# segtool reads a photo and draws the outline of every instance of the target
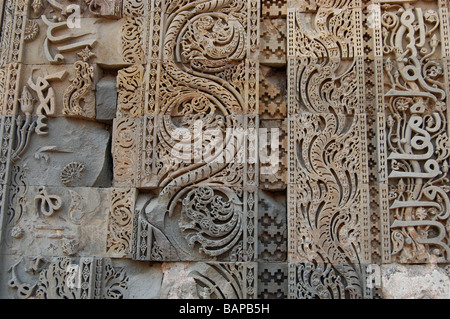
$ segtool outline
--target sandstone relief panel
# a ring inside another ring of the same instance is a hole
[[[0,298],[30,299],[104,299],[161,298],[229,299],[382,298],[405,296],[443,298],[450,259],[449,140],[449,9],[447,1],[405,0],[338,1],[292,0],[7,0],[0,2],[0,207]],[[424,288],[422,292],[399,293],[399,278],[409,277]],[[441,282],[443,289],[432,289],[417,280],[414,269]]]
[[[298,10],[288,10],[288,74],[293,76],[288,81],[288,111],[290,115],[289,148],[289,163],[290,169],[288,191],[289,197],[288,201],[290,236],[289,261],[294,264],[289,268],[298,284],[291,289],[295,297],[309,296],[362,298],[366,295],[363,264],[371,262],[368,247],[368,195],[367,162],[365,152],[366,137],[362,95],[363,88],[359,79],[363,78],[361,36],[361,9],[344,8],[340,10],[321,8],[315,13],[305,13]],[[324,277],[320,279],[320,292],[315,282],[309,285],[313,277],[320,274]],[[335,291],[335,296],[328,295],[325,291]],[[336,281],[342,282],[340,288],[330,285],[337,285]]]

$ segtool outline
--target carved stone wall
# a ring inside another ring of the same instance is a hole
[[[449,5],[447,1],[407,0],[328,0],[5,0],[0,11],[1,30],[0,39],[0,298],[205,298],[279,299],[330,298],[449,298],[450,230],[449,166],[450,150],[450,77]]]

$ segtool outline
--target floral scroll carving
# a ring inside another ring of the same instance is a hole
[[[320,9],[312,13],[303,13],[298,10],[288,10],[289,39],[288,73],[293,74],[288,83],[290,120],[289,143],[290,177],[288,207],[289,221],[291,230],[289,252],[291,261],[296,263],[291,272],[296,281],[293,298],[312,296],[342,298],[362,298],[366,293],[364,286],[364,268],[361,261],[369,262],[370,256],[365,248],[369,239],[365,233],[368,217],[366,161],[362,156],[365,137],[361,90],[363,85],[357,80],[363,76],[360,66],[362,61],[358,54],[362,49],[355,40],[361,27],[357,9],[351,10]],[[314,278],[319,274],[325,277],[320,282],[321,287],[317,286]],[[329,295],[328,291],[336,291],[336,295]]]
[[[242,204],[232,190],[223,189],[224,194],[228,196],[228,200],[225,199],[223,195],[215,195],[214,190],[209,186],[197,188],[189,192],[183,200],[182,217],[180,221],[180,227],[189,245],[194,246],[197,242],[200,246],[200,251],[208,255],[213,257],[221,254],[225,251],[232,249],[239,239],[242,232],[241,222],[242,210]]]
[[[132,232],[132,227],[135,199],[135,189],[113,189],[111,193],[111,206],[109,215],[106,251],[111,257],[121,257],[128,256],[130,253]]]
[[[70,257],[60,257],[55,260],[50,262],[39,274],[39,279],[36,290],[35,296],[40,299],[117,299],[125,297],[128,287],[128,277],[123,269],[113,267],[111,261],[106,258],[85,257],[80,259],[79,263],[73,263]]]

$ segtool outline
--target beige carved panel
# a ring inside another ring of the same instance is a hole
[[[380,176],[385,197],[379,199],[385,209],[382,214],[389,214],[390,236],[390,258],[394,261],[405,263],[420,263],[434,260],[438,262],[449,262],[448,230],[448,167],[448,86],[446,82],[448,78],[448,7],[444,2],[425,3],[413,9],[405,5],[398,5],[395,9],[383,3],[373,8],[373,15],[376,19],[374,39],[381,44],[375,51],[375,75],[379,83],[376,89],[377,97],[378,144]]]
[[[288,9],[288,68],[289,148],[288,210],[289,228],[289,253],[290,271],[292,278],[290,296],[294,298],[318,296],[322,298],[366,298],[371,292],[365,289],[365,264],[370,263],[369,236],[368,178],[367,173],[365,116],[363,105],[363,68],[361,38],[361,8],[342,10],[320,8],[316,12],[304,13],[295,9]],[[319,282],[308,283],[321,272],[324,276]],[[336,295],[329,295],[326,291],[336,291]]]

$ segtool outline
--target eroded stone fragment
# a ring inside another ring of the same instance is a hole
[[[33,135],[26,150],[15,164],[24,168],[24,183],[29,186],[36,185],[82,187],[108,187],[111,182],[111,167],[109,139],[110,141],[110,134],[102,124],[84,120],[60,118],[51,118],[47,120],[49,132],[47,136]]]

